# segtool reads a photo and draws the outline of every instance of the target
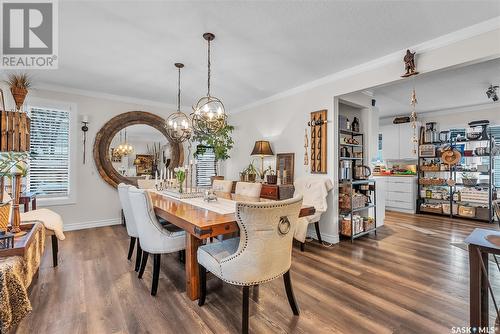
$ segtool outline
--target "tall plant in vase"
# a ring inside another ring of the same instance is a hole
[[[5,82],[8,84],[16,105],[16,111],[20,111],[23,104],[28,93],[28,90],[31,86],[31,81],[29,77],[26,73],[21,74],[10,74]]]
[[[235,127],[227,124],[221,129],[213,134],[195,133],[193,140],[194,141],[199,143],[198,148],[194,154],[195,158],[198,158],[198,155],[204,154],[207,148],[212,148],[214,152],[216,163],[216,174],[219,175],[220,171],[219,163],[224,160],[230,158],[229,152],[233,148],[234,142],[231,135]]]
[[[20,233],[20,221],[18,205],[21,185],[21,179],[27,175],[27,171],[26,164],[29,158],[29,154],[25,152],[18,153],[10,152],[0,154],[0,233],[6,232],[9,222],[10,209],[12,205],[14,205],[12,228],[13,233]],[[14,198],[8,201],[4,197],[5,181],[5,177],[11,177],[12,193]],[[15,204],[11,204],[13,200]]]

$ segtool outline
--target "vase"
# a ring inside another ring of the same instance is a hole
[[[181,181],[179,184],[179,193],[183,193],[183,184]]]
[[[26,88],[20,87],[12,87],[11,90],[16,106],[16,110],[18,110],[18,112],[24,103],[28,91]]]

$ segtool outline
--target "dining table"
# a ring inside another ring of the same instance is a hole
[[[186,294],[192,300],[197,300],[199,297],[199,276],[197,256],[198,247],[202,245],[207,239],[238,232],[239,230],[235,215],[237,202],[251,202],[272,201],[268,199],[247,197],[230,193],[221,193],[217,192],[217,200],[212,202],[203,201],[203,197],[180,199],[170,196],[162,192],[154,190],[149,190],[148,193],[151,199],[155,214],[159,217],[180,228],[186,232],[185,262],[186,284]],[[300,211],[299,217],[303,217],[312,215],[316,212],[313,206],[304,205]]]

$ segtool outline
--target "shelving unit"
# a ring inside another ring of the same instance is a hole
[[[339,187],[350,187],[350,210],[340,210],[340,222],[344,216],[350,216],[351,220],[351,235],[343,235],[339,225],[339,232],[340,236],[350,238],[352,243],[355,239],[373,232],[376,234],[377,225],[375,179],[362,179],[358,180],[353,178],[354,170],[356,166],[363,165],[364,157],[364,133],[341,129],[339,132],[339,164],[345,163],[346,160],[350,163],[351,173],[350,177],[346,179],[339,179]],[[354,227],[353,214],[360,212],[366,212],[370,209],[373,209],[374,215],[374,227],[370,229],[358,233],[354,233]],[[358,192],[367,196],[371,201],[363,207],[353,208],[353,192]],[[345,143],[342,139],[343,135],[349,138],[356,138],[359,144],[353,144]],[[341,156],[342,148],[348,148],[350,156]],[[353,157],[355,152],[360,152],[362,157]],[[368,185],[368,189],[361,189],[363,185]]]
[[[494,163],[493,148],[495,144],[494,137],[486,140],[466,140],[457,142],[456,140],[450,139],[449,143],[452,147],[458,144],[465,144],[465,146],[472,143],[484,142],[488,148],[489,154],[482,156],[461,156],[466,159],[479,158],[488,158],[488,170],[485,172],[481,172],[466,170],[458,170],[456,166],[452,166],[449,170],[429,171],[422,171],[421,166],[427,159],[432,160],[441,160],[441,156],[431,157],[424,157],[418,156],[418,185],[417,214],[428,214],[439,215],[480,221],[492,223],[494,213],[492,205],[494,198]],[[483,187],[488,189],[488,203],[480,202],[458,200],[454,199],[454,196],[460,188],[467,188],[461,183],[457,183],[457,174],[463,172],[472,172],[483,176],[487,176],[487,178],[480,179],[477,186],[468,188]],[[465,216],[453,213],[455,207],[466,204],[473,206],[482,207],[487,206],[488,214],[488,218],[486,219]],[[445,179],[447,175],[449,180],[453,180],[455,184],[451,186],[447,184],[443,185],[421,185],[419,180],[429,174],[440,175],[438,176]],[[425,203],[448,203],[450,208],[450,213],[442,213],[430,212],[421,210],[421,205]],[[443,189],[448,188],[448,198],[444,199],[422,197],[422,190],[428,188],[441,188]],[[436,149],[444,143],[425,143],[425,145],[434,144]]]

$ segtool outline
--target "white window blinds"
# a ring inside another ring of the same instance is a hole
[[[70,175],[69,165],[70,167],[69,144],[70,140],[69,133],[70,116],[68,111],[34,107],[30,107],[31,125],[31,138],[30,147],[32,156],[30,160],[28,182],[30,191],[39,193],[38,197],[65,197],[69,196]]]
[[[197,181],[197,186],[202,187],[207,186],[211,186],[211,176],[216,175],[216,162],[214,153],[213,148],[209,147],[202,146],[198,146],[197,151],[197,159],[198,161],[196,169],[197,176],[196,183]]]

